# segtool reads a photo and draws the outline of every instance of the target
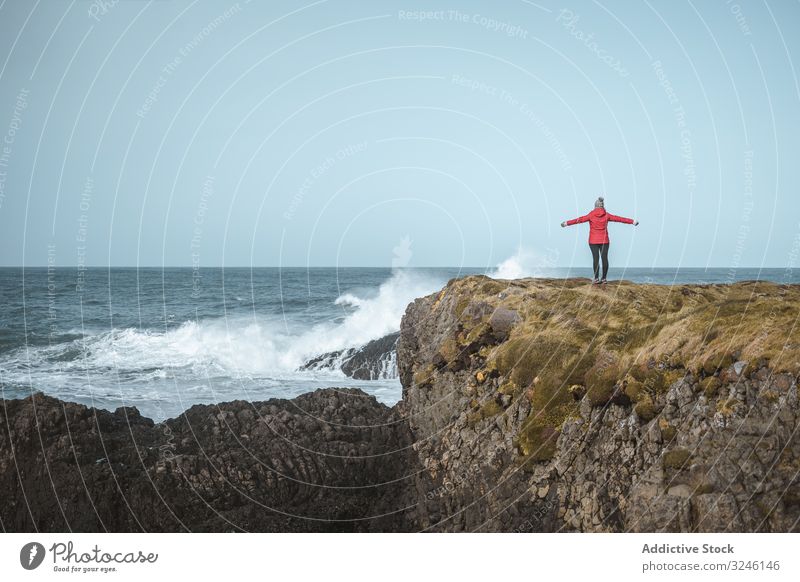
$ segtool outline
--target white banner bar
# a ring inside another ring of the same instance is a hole
[[[2,580],[165,580],[177,575],[186,580],[259,575],[259,580],[292,579],[352,582],[410,577],[415,580],[431,580],[436,575],[448,580],[571,580],[578,576],[618,580],[772,580],[798,580],[798,536],[791,534],[1,534],[0,539],[0,575]]]

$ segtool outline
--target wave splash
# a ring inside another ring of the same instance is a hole
[[[293,333],[288,330],[286,322],[276,316],[242,316],[189,321],[169,330],[127,328],[110,330],[81,337],[72,341],[46,346],[24,348],[0,360],[0,368],[6,380],[27,383],[30,374],[90,373],[115,371],[122,379],[142,380],[145,374],[151,377],[187,376],[199,379],[226,376],[236,378],[283,378],[296,376],[302,365],[313,357],[330,352],[351,350],[399,330],[401,317],[408,303],[441,287],[443,280],[432,273],[396,269],[391,277],[370,292],[341,294],[335,301],[329,317],[323,322]],[[381,378],[396,377],[396,363],[393,358],[386,358]],[[342,375],[336,367],[324,370]]]
[[[352,307],[356,310],[349,314],[341,324],[333,327],[325,326],[311,330],[306,338],[301,338],[302,347],[312,348],[317,351],[305,351],[306,355],[310,353],[319,354],[363,345],[369,341],[381,338],[400,329],[400,322],[407,305],[415,299],[431,293],[440,288],[445,282],[433,273],[401,269],[396,269],[388,280],[380,285],[376,295],[370,298],[362,298],[349,293],[336,298],[335,305]],[[324,333],[324,338],[319,336]]]
[[[555,266],[557,255],[554,251],[550,251],[546,254],[541,252],[529,249],[525,249],[520,247],[515,254],[500,262],[493,271],[489,273],[489,276],[499,279],[517,279],[531,277],[538,277],[545,276],[550,268]]]

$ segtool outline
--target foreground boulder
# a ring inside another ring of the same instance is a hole
[[[451,281],[441,292],[415,301],[406,309],[396,347],[403,399],[391,409],[358,390],[322,390],[290,400],[194,406],[178,418],[155,424],[128,407],[109,413],[39,395],[4,403],[0,421],[0,525],[7,531],[495,531],[540,532],[707,531],[800,532],[800,418],[797,381],[800,370],[800,287],[751,282],[728,285],[666,287],[619,282],[600,288],[581,280],[496,281],[482,276]]]
[[[400,502],[405,477],[414,473],[407,427],[392,410],[360,391],[326,389],[289,400],[250,403],[238,401],[214,406],[193,406],[180,417],[158,424],[141,417],[134,408],[121,408],[113,413],[38,395],[22,400],[5,401],[0,420],[0,487],[5,493],[0,509],[0,522],[6,531],[393,531],[409,529]]]

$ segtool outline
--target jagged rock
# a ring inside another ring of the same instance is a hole
[[[395,348],[400,332],[396,332],[369,342],[358,348],[353,348],[331,352],[319,355],[305,363],[301,368],[305,370],[324,369],[340,369],[349,377],[361,380],[388,379],[397,377]]]
[[[511,331],[515,325],[521,321],[521,318],[516,311],[504,308],[499,308],[493,311],[489,319],[489,324],[497,337],[505,339]]]
[[[381,378],[389,378],[396,377],[396,362],[395,349],[399,336],[399,331],[369,342],[360,348],[350,357],[345,360],[342,365],[342,370],[347,376],[359,379],[369,380]]]

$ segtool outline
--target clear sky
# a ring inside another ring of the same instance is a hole
[[[797,74],[799,2],[653,1],[615,2],[293,1],[248,2],[5,0],[0,5],[0,238],[3,265],[116,265],[285,266],[308,265],[389,266],[397,259],[410,266],[492,266],[523,248],[561,266],[586,263],[586,227],[559,228],[559,222],[588,212],[601,192],[611,213],[638,218],[641,226],[612,225],[612,249],[616,266],[786,266],[796,260],[800,221],[800,91]]]

